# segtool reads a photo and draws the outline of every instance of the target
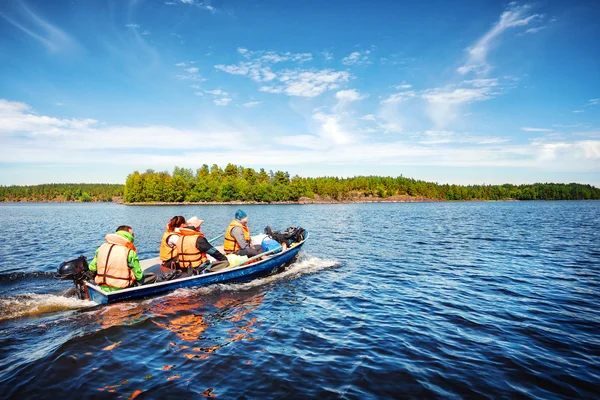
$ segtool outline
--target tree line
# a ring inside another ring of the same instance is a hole
[[[29,201],[74,201],[78,202],[122,200],[129,203],[162,202],[223,202],[238,201],[261,202],[296,202],[303,199],[346,201],[358,201],[372,199],[397,199],[402,196],[415,198],[437,200],[576,200],[600,199],[600,189],[587,185],[572,183],[568,184],[542,183],[515,185],[454,185],[433,183],[404,177],[358,176],[347,178],[330,177],[304,178],[297,175],[290,178],[289,172],[260,170],[229,164],[223,169],[215,164],[210,167],[205,164],[197,170],[175,167],[172,173],[149,170],[142,173],[135,171],[127,177],[125,185],[117,184],[49,184],[30,186],[0,186],[0,202]]]
[[[124,190],[124,185],[120,184],[43,184],[32,186],[0,186],[0,201],[5,202],[29,201],[34,202],[48,202],[52,201],[77,202],[109,202],[118,198],[122,198]]]
[[[215,164],[210,167],[205,164],[196,170],[175,167],[172,174],[150,170],[141,173],[136,171],[127,177],[124,190],[124,201],[130,203],[157,202],[226,202],[235,201],[280,202],[288,201],[295,202],[302,199],[327,198],[338,201],[358,201],[370,198],[388,199],[394,196],[408,196],[426,199],[443,200],[577,200],[600,199],[600,189],[587,185],[573,183],[567,184],[541,183],[517,185],[508,184],[500,185],[454,185],[433,183],[404,177],[359,176],[348,178],[329,177],[305,178],[298,176],[290,177],[289,173],[281,171],[266,171],[262,168],[258,171],[229,163],[224,169]]]

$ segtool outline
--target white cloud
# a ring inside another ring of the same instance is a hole
[[[582,113],[586,111],[582,110],[574,110],[571,112],[576,113]]]
[[[190,87],[197,90],[201,89],[201,86],[196,84],[192,84],[194,85],[190,85]]]
[[[97,124],[98,121],[91,119],[65,119],[35,115],[29,106],[23,103],[11,102],[0,98],[0,133],[13,132],[30,132],[35,135],[61,135],[65,134],[65,129],[81,129],[90,127]]]
[[[136,24],[133,24],[129,23],[131,24],[126,24],[125,27],[130,28],[136,29],[140,28],[140,25]]]
[[[231,98],[224,97],[222,98],[213,100],[214,104],[220,106],[225,106],[229,104],[232,100]]]
[[[467,104],[491,99],[500,93],[499,83],[497,79],[475,79],[463,81],[458,84],[418,91],[402,91],[390,95],[380,101],[379,117],[385,121],[380,124],[385,133],[402,132],[408,120],[415,121],[421,119],[420,126],[424,123],[423,118],[428,118],[434,122],[434,127],[438,130],[443,130],[452,122],[465,113],[461,109]],[[426,114],[422,115],[424,110]]]
[[[146,30],[145,30],[140,34],[145,35],[150,35],[151,33],[150,31]]]
[[[197,91],[193,93],[195,94],[193,95],[200,97],[202,97],[204,94],[201,92]]]
[[[417,92],[413,91],[404,91],[402,92],[396,93],[389,96],[385,99],[381,101],[380,100],[380,104],[392,103],[396,103],[401,102],[408,99],[413,98],[417,96]]]
[[[280,82],[272,86],[262,86],[259,90],[264,92],[273,93],[284,93],[290,96],[311,97],[315,97],[327,91],[339,88],[340,83],[347,82],[350,76],[347,72],[326,69],[322,70],[284,70],[277,73],[277,80]]]
[[[363,116],[358,119],[369,121],[375,121],[376,119],[375,115],[371,114],[367,114]]]
[[[330,52],[326,51],[322,53],[326,61],[330,61],[334,59],[333,54]]]
[[[342,145],[350,143],[352,139],[349,133],[344,130],[340,123],[339,117],[335,115],[330,115],[320,112],[318,112],[313,115],[313,119],[320,123],[319,136],[327,143],[335,145]]]
[[[246,76],[258,83],[271,82],[271,84],[262,86],[258,89],[264,92],[277,94],[284,93],[290,96],[315,97],[329,90],[337,89],[342,82],[347,82],[350,76],[347,72],[328,69],[319,70],[315,69],[274,69],[279,63],[288,62],[302,63],[312,59],[312,55],[308,53],[293,53],[289,52],[281,53],[270,51],[253,51],[243,48],[238,48],[238,53],[250,61],[242,61],[235,65],[215,65],[215,69],[234,75]]]
[[[404,90],[412,88],[412,86],[411,84],[407,84],[403,83],[403,84],[395,86],[396,89],[400,90]]]
[[[530,7],[528,5],[518,6],[514,2],[509,4],[509,8],[502,13],[498,22],[471,47],[468,50],[468,58],[465,64],[457,69],[458,73],[465,74],[470,72],[483,73],[488,72],[491,68],[487,61],[487,56],[490,50],[494,45],[498,37],[505,31],[510,28],[525,26],[541,16],[538,14],[531,14],[527,15]]]
[[[552,130],[553,129],[544,128],[526,127],[522,127],[521,129],[522,131],[531,132],[551,132]]]
[[[596,99],[591,99],[588,101],[588,105],[596,105],[600,104],[600,98],[594,98]]]
[[[199,69],[195,67],[193,67],[185,69],[185,71],[191,74],[194,74],[198,72],[199,70]]]
[[[259,105],[262,104],[262,101],[251,101],[253,102],[248,102],[241,105],[246,108],[251,108]]]
[[[180,63],[175,64],[175,66],[181,67],[185,67],[188,65],[184,62],[180,62]]]
[[[338,100],[351,102],[354,101],[360,100],[365,98],[369,96],[367,95],[362,95],[362,97],[358,91],[354,89],[349,89],[351,90],[345,90],[339,91],[336,93],[336,97]]]
[[[353,52],[349,55],[348,56],[343,58],[341,62],[342,62],[342,64],[350,66],[355,65],[360,65],[371,64],[371,61],[369,61],[369,56],[370,52],[371,51],[367,50],[364,52]]]
[[[425,131],[421,136],[432,143],[410,143],[405,140],[390,141],[389,135],[383,142],[373,135],[366,140],[354,134],[340,116],[318,111],[313,114],[311,119],[316,125],[315,134],[306,134],[274,137],[272,141],[262,141],[259,160],[255,152],[239,151],[259,139],[272,136],[272,128],[248,135],[247,124],[238,122],[239,129],[218,121],[205,122],[211,118],[203,119],[207,129],[178,129],[167,126],[111,126],[88,119],[65,119],[35,114],[27,104],[0,100],[0,157],[5,163],[24,164],[38,163],[65,166],[76,165],[79,169],[91,164],[98,168],[111,165],[121,166],[125,169],[170,168],[174,166],[197,167],[198,162],[221,165],[229,161],[244,165],[281,166],[317,165],[321,166],[368,165],[400,166],[405,165],[533,168],[537,170],[555,171],[600,172],[600,140],[586,138],[571,142],[563,140],[515,144],[502,143],[504,139],[477,137],[444,130]],[[433,143],[444,139],[451,140],[444,143]]]
[[[228,94],[227,92],[223,91],[220,89],[216,89],[214,90],[205,90],[206,93],[219,96],[227,96]]]
[[[546,28],[545,26],[539,26],[541,27],[536,27],[527,29],[525,32],[525,34],[531,34],[536,33]]]

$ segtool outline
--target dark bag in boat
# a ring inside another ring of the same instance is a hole
[[[305,236],[305,229],[298,227],[288,227],[284,232],[273,231],[269,225],[265,229],[265,233],[273,239],[280,243],[285,243],[289,245],[292,243],[297,242],[304,240]]]

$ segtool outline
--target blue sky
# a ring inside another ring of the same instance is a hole
[[[200,1],[196,0],[76,1],[4,0],[0,5],[0,185],[60,182],[122,182],[133,170],[172,170],[174,166],[197,168],[204,164],[239,164],[249,167],[282,170],[303,176],[400,175],[443,183],[483,183],[580,182],[600,186],[600,3],[596,1],[497,2],[493,1]]]

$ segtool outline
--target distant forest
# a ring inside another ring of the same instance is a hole
[[[286,172],[280,171],[274,172],[261,169],[257,172],[253,169],[229,164],[223,169],[216,165],[209,167],[205,164],[196,170],[175,167],[172,174],[150,170],[141,173],[137,171],[129,175],[125,183],[124,201],[130,203],[159,202],[218,202],[241,201],[272,202],[298,201],[304,199],[331,199],[337,201],[359,201],[369,199],[387,199],[392,200],[407,196],[425,199],[440,200],[567,200],[600,199],[600,189],[587,185],[573,183],[567,184],[540,183],[525,185],[445,185],[402,177],[361,176],[349,178],[325,177],[314,178],[292,177]]]
[[[359,176],[350,178],[322,177],[315,178],[291,177],[287,172],[258,170],[229,164],[223,169],[216,165],[210,167],[206,164],[196,170],[175,167],[173,173],[148,170],[142,173],[136,171],[128,176],[125,185],[113,184],[51,184],[31,186],[0,186],[0,201],[6,202],[23,201],[41,202],[46,201],[73,201],[77,202],[100,201],[123,201],[127,203],[170,202],[228,202],[233,201],[266,202],[327,201],[402,200],[414,199],[433,200],[575,200],[600,199],[600,189],[587,185],[572,183],[568,184],[540,183],[520,185],[451,185],[428,182],[402,177]]]
[[[109,202],[116,198],[122,198],[124,189],[123,184],[42,184],[44,185],[26,186],[0,186],[0,201],[5,202],[13,202],[18,201],[29,202],[90,202]]]

